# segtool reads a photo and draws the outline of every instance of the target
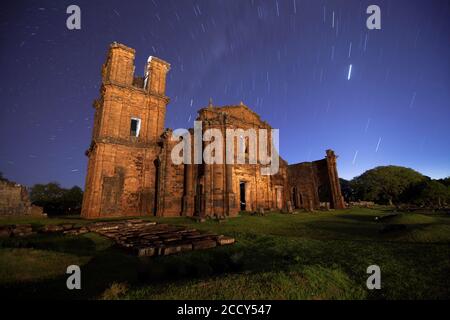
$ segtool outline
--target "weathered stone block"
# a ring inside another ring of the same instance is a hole
[[[178,253],[182,251],[182,250],[181,246],[177,245],[167,245],[163,250],[163,255],[168,255]]]
[[[11,236],[12,232],[10,227],[1,227],[0,230],[0,238],[6,238]]]
[[[155,251],[156,252],[154,247],[145,247],[143,248],[138,248],[137,251],[138,256],[142,257],[145,256],[151,256],[155,255]]]
[[[222,235],[217,238],[217,243],[220,245],[228,245],[233,244],[235,243],[235,239],[230,237],[227,237]]]
[[[62,224],[61,226],[63,229],[65,231],[73,229],[74,225],[72,224]]]
[[[62,226],[58,225],[46,225],[40,230],[45,233],[61,232],[65,229]]]
[[[217,244],[215,240],[209,239],[204,239],[206,240],[201,240],[193,241],[192,246],[193,246],[193,250],[198,250],[211,248],[216,247]]]
[[[181,247],[181,251],[189,251],[193,249],[193,247],[192,243],[182,243],[178,245]]]

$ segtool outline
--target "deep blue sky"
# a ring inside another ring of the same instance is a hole
[[[142,75],[145,61],[150,54],[172,63],[167,94],[171,99],[166,118],[166,127],[191,127],[198,109],[206,105],[211,96],[215,105],[245,103],[280,131],[281,154],[290,163],[321,159],[328,147],[334,149],[339,156],[338,167],[341,176],[348,179],[378,165],[394,164],[411,167],[434,178],[450,176],[449,104],[450,8],[447,0],[338,1],[304,0],[239,0],[59,1],[13,1],[3,4],[0,13],[0,169],[7,178],[28,185],[58,180],[63,186],[84,185],[87,160],[84,153],[90,142],[93,119],[92,101],[99,96],[100,72],[109,44],[116,40],[136,49],[136,74]],[[82,13],[81,30],[72,32],[66,28],[66,7],[71,4],[79,5]],[[382,30],[366,29],[366,7],[374,3],[381,7]],[[347,80],[349,64],[353,65],[351,79]]]

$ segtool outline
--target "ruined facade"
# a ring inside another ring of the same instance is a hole
[[[6,180],[0,179],[0,216],[4,216],[6,215],[10,216],[21,215],[43,215],[43,209],[40,207],[31,204],[27,189],[25,186]]]
[[[327,150],[325,159],[309,162],[294,164],[288,166],[288,182],[290,189],[290,198],[294,208],[303,208],[309,210],[314,210],[322,206],[341,209],[345,207],[344,199],[341,193],[336,163],[336,156],[332,150]]]
[[[86,153],[89,159],[82,210],[82,216],[87,218],[154,215],[159,216],[236,216],[239,211],[254,211],[260,208],[287,210],[291,207],[310,209],[319,208],[321,202],[329,202],[332,208],[344,208],[339,185],[334,152],[329,150],[325,159],[314,162],[289,165],[281,159],[278,173],[274,175],[261,175],[260,164],[209,164],[174,164],[171,158],[171,151],[178,142],[171,139],[171,130],[164,127],[166,109],[169,99],[165,94],[166,76],[171,66],[161,59],[149,57],[143,77],[135,77],[134,72],[135,50],[114,42],[110,47],[107,59],[102,69],[101,97],[94,102],[95,114],[91,145]],[[271,129],[270,125],[242,103],[238,105],[217,107],[210,102],[208,106],[199,110],[197,119],[203,123],[202,130],[214,128],[224,133],[226,129],[234,128],[247,129]]]

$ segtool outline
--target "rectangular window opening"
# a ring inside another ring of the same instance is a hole
[[[139,118],[131,118],[130,129],[130,136],[137,137],[139,136],[141,121]]]

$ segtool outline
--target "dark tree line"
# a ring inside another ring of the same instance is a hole
[[[33,204],[43,207],[46,214],[51,215],[63,215],[80,214],[83,195],[81,187],[75,186],[69,189],[63,188],[56,182],[52,182],[47,184],[35,184],[30,190],[30,199]]]
[[[426,207],[441,207],[450,205],[450,176],[444,179],[434,180],[412,169],[398,166],[381,166],[369,170],[349,181],[344,179],[340,179],[341,189],[343,195],[346,201],[372,201],[379,204],[411,204]],[[52,182],[47,184],[36,184],[30,190],[30,199],[33,204],[43,207],[45,212],[50,215],[59,215],[80,214],[83,195],[81,187],[75,186],[69,189],[62,188],[59,183]],[[0,171],[0,180],[5,181],[9,181],[4,177]]]
[[[36,184],[29,189],[30,201],[35,205],[43,207],[45,213],[49,215],[76,215],[81,213],[81,208],[83,196],[83,192],[81,188],[77,186],[75,186],[69,189],[63,188],[56,182],[51,182],[47,184]],[[0,172],[0,181],[11,182],[5,177],[4,177],[2,172]]]
[[[340,179],[342,193],[346,201],[371,201],[381,204],[412,204],[420,206],[435,207],[442,207],[450,204],[450,177],[438,180],[434,180],[412,169],[398,166],[380,166],[365,172],[361,175],[349,181]]]

